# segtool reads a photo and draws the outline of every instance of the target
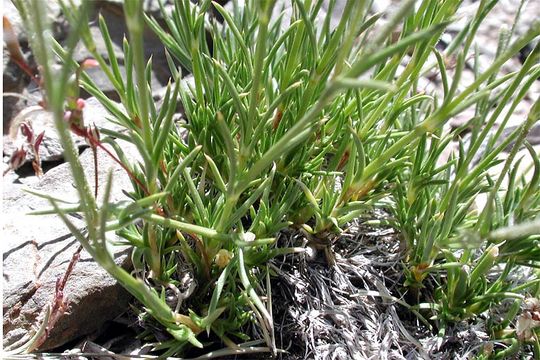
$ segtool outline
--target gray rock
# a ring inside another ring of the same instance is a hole
[[[8,133],[13,119],[16,115],[26,107],[27,107],[27,101],[18,97],[12,96],[5,96],[4,92],[3,102],[2,107],[3,105],[3,114],[2,112],[3,120],[3,133],[6,134]]]
[[[145,13],[150,14],[159,18],[161,14],[160,7],[159,3],[161,2],[163,6],[166,10],[171,9],[172,5],[173,7],[174,0],[143,0],[143,9]],[[115,6],[120,7],[122,6],[125,0],[103,0],[104,3],[108,3]]]
[[[272,13],[272,20],[277,20],[282,15],[281,29],[285,30],[288,28],[292,17],[293,5],[291,1],[285,0],[276,0]],[[335,4],[332,10],[330,24],[330,29],[333,30],[338,26],[342,16],[346,2],[346,0],[336,0]],[[322,25],[326,16],[329,11],[329,1],[327,0],[322,2],[323,3],[315,21]],[[232,13],[234,8],[234,3],[230,1],[223,5],[225,9]],[[241,10],[245,5],[245,1],[241,0],[238,3]],[[315,30],[319,31],[323,28],[320,26]]]
[[[96,51],[107,60],[110,58],[105,44],[102,40],[102,35],[100,30],[97,25],[90,25],[90,32],[96,46]],[[82,61],[93,57],[92,55],[86,48],[82,42],[79,42],[74,51],[74,60],[80,63]],[[113,51],[118,62],[123,64],[124,60],[124,55],[121,43],[113,42]]]
[[[44,130],[45,134],[42,143],[39,149],[41,160],[45,162],[50,161],[56,161],[63,158],[63,150],[59,140],[59,136],[54,126],[54,120],[51,113],[43,110],[38,106],[34,106],[25,109],[20,113],[16,117],[11,128],[10,134],[4,136],[3,151],[5,155],[13,153],[18,148],[25,143],[24,137],[17,127],[21,123],[25,121],[30,123],[36,136]],[[84,140],[78,137],[73,136],[76,146],[84,146]],[[33,158],[31,151],[27,151],[27,161],[31,161]]]
[[[70,260],[78,245],[77,241],[69,232],[60,218],[54,215],[38,216],[27,215],[31,210],[51,208],[47,201],[23,191],[21,184],[6,181],[14,177],[4,178],[4,186],[3,267],[3,320],[4,348],[25,336],[33,326],[39,325],[39,318],[43,309],[51,302],[55,294],[55,284],[58,278],[63,276]],[[42,350],[57,347],[78,337],[94,332],[106,321],[114,318],[125,310],[130,297],[126,291],[96,263],[91,258],[84,250],[67,283],[64,293],[68,303],[68,309],[61,317],[41,348]],[[46,173],[41,179],[36,179],[29,188],[68,200],[75,201],[77,197],[68,164],[62,164]],[[102,185],[109,167],[113,169],[113,200],[125,199],[122,190],[131,188],[129,178],[121,168],[103,152],[98,152],[100,168],[99,175]],[[125,268],[130,267],[129,248],[122,246],[111,246],[111,251],[117,264]],[[93,154],[89,148],[79,157],[91,180],[93,177]],[[70,216],[74,224],[81,229],[84,225],[82,221]],[[110,239],[116,239],[115,234],[110,234]],[[128,152],[129,146],[123,147]]]
[[[5,93],[22,93],[25,87],[29,83],[29,78],[12,59],[4,40],[3,53],[3,90],[4,94],[3,99],[3,129],[5,134],[9,127],[11,119],[20,111],[21,104],[24,103],[20,98],[12,95],[8,95]]]
[[[114,55],[118,62],[123,79],[126,79],[124,65],[123,41],[128,33],[124,18],[122,5],[108,1],[104,2],[96,3],[95,12],[93,17],[96,21],[90,24],[90,30],[95,43],[96,49],[105,59],[110,59],[109,55],[98,25],[98,13],[102,16],[107,26],[111,39]],[[164,52],[164,47],[160,40],[149,28],[146,27],[143,35],[145,59],[149,59],[152,55],[153,63],[153,67],[151,83],[151,88],[159,88],[167,83],[171,76]],[[93,80],[97,82],[101,90],[113,99],[119,101],[118,96],[108,79],[101,69],[90,69],[88,72]],[[74,57],[79,62],[92,56],[81,43],[76,49]],[[155,10],[157,3],[145,1],[145,8],[151,8]]]
[[[167,90],[167,85],[161,88],[153,91],[153,98],[156,103],[156,107],[158,111],[162,108]],[[184,91],[185,91],[189,94],[191,94],[190,88],[195,89],[195,84],[194,75],[190,74],[180,79],[181,83],[180,85]],[[177,101],[177,105],[175,110],[176,118],[184,117],[185,114],[183,105],[180,96],[178,96]],[[176,83],[171,83],[171,94],[174,89]]]
[[[11,23],[19,39],[19,41],[23,43],[27,42],[27,33],[26,28],[23,23],[22,19],[18,12],[16,8],[10,0],[3,0],[3,15],[7,17]],[[44,5],[44,10],[45,10],[47,19],[52,23],[57,19],[61,11],[60,3],[56,1],[46,1]]]
[[[110,99],[114,101],[120,101],[120,97],[117,91],[103,70],[99,68],[93,68],[86,70],[86,72],[92,80],[96,86],[98,88]],[[86,98],[91,95],[83,89],[81,91],[81,98]],[[124,66],[119,66],[122,77],[125,78],[126,74]]]
[[[3,53],[3,92],[21,92],[25,84],[25,80],[23,76],[23,73],[19,67],[15,63],[11,61],[10,56],[5,45],[4,44]]]
[[[120,97],[117,91],[103,70],[97,67],[86,70],[86,72],[94,82],[97,87],[110,99],[114,101],[120,101]],[[154,89],[163,87],[162,83],[157,77],[155,72],[152,72],[151,79],[151,88]],[[127,78],[126,71],[124,65],[119,65],[119,70],[123,80]],[[83,89],[81,91],[81,98],[86,98],[91,95]]]
[[[538,123],[531,128],[526,137],[526,141],[531,145],[536,146],[540,144],[540,124]],[[495,135],[496,130],[492,130],[488,135],[487,139],[481,145],[477,153],[473,158],[472,165],[478,164],[486,154],[487,146],[489,139]],[[506,126],[501,133],[500,137],[495,141],[494,147],[500,146],[508,137],[508,136],[518,128],[518,126]],[[505,153],[509,153],[512,149],[515,144],[515,141],[513,141],[502,151]],[[464,143],[466,144],[466,148],[470,146],[470,134],[467,134],[464,138]],[[525,150],[522,154],[528,154]]]

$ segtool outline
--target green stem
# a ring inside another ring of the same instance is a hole
[[[248,123],[245,127],[245,132],[242,139],[242,149],[246,148],[251,140],[251,134],[253,130],[252,124],[258,124],[258,114],[256,114],[257,106],[259,102],[259,94],[264,63],[265,58],[269,19],[270,13],[273,6],[273,2],[265,2],[265,8],[261,9],[258,20],[258,33],[255,54],[255,61],[253,71],[253,80],[249,98],[249,106],[247,119]],[[241,150],[240,155],[240,167],[241,166],[250,154],[244,154]]]
[[[491,189],[489,196],[483,209],[475,226],[475,230],[480,230],[483,234],[490,222],[488,221],[489,215],[491,215],[493,203],[499,189],[515,158],[532,126],[540,119],[540,96],[533,106],[525,122],[522,126],[520,133],[513,146],[510,153],[507,158],[495,185]],[[512,189],[508,190],[512,192]]]
[[[232,239],[232,235],[222,234],[215,230],[200,226],[178,221],[173,219],[165,218],[156,214],[152,214],[143,216],[144,219],[150,222],[175,229],[176,229],[190,233],[194,233],[201,236],[209,238],[223,241],[227,241]]]
[[[96,202],[85,175],[84,170],[79,160],[79,154],[74,145],[66,123],[63,118],[64,114],[64,97],[67,81],[70,71],[69,65],[64,67],[60,76],[60,81],[54,81],[49,50],[47,46],[50,42],[45,38],[46,30],[46,26],[41,14],[45,13],[42,7],[44,3],[38,0],[32,0],[32,9],[34,13],[35,29],[36,40],[33,44],[34,52],[39,63],[43,64],[42,71],[45,83],[46,92],[48,96],[49,104],[54,116],[54,121],[60,137],[60,141],[64,149],[64,154],[65,158],[70,164],[72,175],[81,200],[82,208],[88,225],[89,237],[91,240],[95,234],[95,226],[98,218]],[[76,44],[78,40],[78,31],[74,31],[68,40],[68,44],[69,48],[67,56],[71,58]],[[80,10],[80,14],[79,21],[85,21],[86,15],[87,4],[85,1]]]
[[[134,63],[137,80],[139,108],[139,115],[142,127],[142,135],[145,145],[150,153],[153,149],[152,128],[149,117],[148,86],[145,74],[145,61],[143,39],[144,22],[143,11],[143,3],[139,0],[132,0],[124,2],[125,17],[128,30],[130,37],[130,41],[133,52]],[[156,190],[156,170],[154,165],[150,161],[145,159],[146,178],[148,183],[148,190],[152,195]]]

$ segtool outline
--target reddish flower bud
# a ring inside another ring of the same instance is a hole
[[[92,58],[90,58],[85,60],[80,64],[80,68],[81,68],[84,70],[90,68],[99,67],[99,62],[96,60]]]
[[[95,147],[99,144],[100,140],[100,134],[99,130],[95,124],[94,125],[89,127],[88,130],[87,135],[87,139],[90,145],[90,146]]]
[[[80,111],[82,111],[82,110],[85,106],[85,102],[82,98],[78,98],[76,101],[76,109]]]
[[[45,131],[42,131],[37,137],[34,143],[34,146],[37,153],[39,151],[39,147],[43,139]]]
[[[22,133],[26,138],[27,143],[31,144],[32,142],[33,144],[34,136],[34,132],[30,124],[31,123],[23,122],[20,127],[21,127],[21,131]]]
[[[26,158],[26,151],[22,146],[21,148],[14,151],[10,158],[10,167],[13,171],[17,169],[25,162]]]

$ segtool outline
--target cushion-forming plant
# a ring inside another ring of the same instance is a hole
[[[332,246],[345,224],[357,218],[398,229],[404,249],[404,284],[418,301],[408,305],[442,336],[448,323],[473,318],[508,298],[515,302],[504,319],[491,321],[491,339],[508,343],[512,352],[522,343],[539,343],[535,330],[516,332],[513,325],[525,298],[538,296],[538,277],[516,285],[507,278],[516,267],[539,267],[540,163],[534,149],[526,142],[526,134],[540,117],[540,100],[536,99],[524,123],[504,139],[501,135],[511,114],[540,75],[540,45],[535,46],[518,72],[501,73],[502,66],[540,35],[540,21],[518,37],[512,30],[502,30],[496,56],[489,65],[479,63],[473,45],[478,27],[498,1],[479,1],[477,12],[444,50],[438,47],[440,37],[454,17],[462,1],[405,1],[389,15],[370,12],[371,1],[347,0],[338,23],[332,25],[331,17],[336,1],[311,0],[283,2],[290,7],[285,13],[274,1],[233,1],[229,11],[216,2],[176,0],[172,13],[162,7],[162,23],[143,13],[141,0],[125,1],[124,10],[128,33],[123,45],[126,75],[121,73],[104,19],[99,17],[99,26],[108,51],[108,61],[97,50],[89,28],[87,1],[79,7],[61,3],[72,32],[63,47],[47,33],[40,0],[14,0],[30,32],[32,50],[40,66],[48,110],[53,113],[81,201],[75,205],[44,195],[87,251],[140,302],[141,317],[159,323],[171,336],[154,347],[167,357],[185,352],[190,344],[200,348],[219,338],[231,354],[242,351],[276,351],[270,281],[272,273],[266,262],[278,255],[305,252],[304,248],[276,247],[276,235],[285,228],[301,229],[311,246],[325,254],[329,266],[333,266]],[[113,180],[109,175],[98,196],[90,189],[68,131],[87,138],[95,151],[108,151],[132,178],[129,201],[110,203],[108,199]],[[155,32],[165,47],[172,78],[160,107],[153,102],[150,78],[153,62],[144,60],[142,35],[145,25]],[[110,100],[72,59],[74,47],[80,40],[116,88],[122,107]],[[95,129],[84,123],[79,86],[97,98],[109,110],[111,122],[123,130]],[[113,232],[132,247],[132,273],[115,265],[108,249]],[[472,107],[476,115],[466,124],[471,134],[467,143],[461,140],[462,129],[448,130],[444,125],[453,117]],[[518,171],[517,151],[525,146],[533,160],[532,175]],[[443,91],[426,92],[418,83],[429,73],[438,76]],[[254,324],[266,346],[256,347],[246,341],[249,324]],[[66,215],[78,211],[88,224],[84,235]],[[128,159],[118,141],[126,141],[136,146],[140,159]],[[464,85],[461,79],[467,63],[473,61],[474,81]],[[483,209],[474,205],[480,194],[487,198]],[[503,161],[503,170],[494,177],[491,169]],[[183,82],[182,71],[193,74],[193,82]],[[175,115],[179,100],[184,110],[181,119]],[[513,147],[506,159],[499,156],[508,145]],[[430,290],[430,296],[421,296],[420,288]],[[447,154],[457,138],[457,150]],[[501,270],[493,277],[492,270],[498,266]]]

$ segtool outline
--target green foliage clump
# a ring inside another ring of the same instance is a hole
[[[163,24],[142,12],[142,1],[125,1],[124,8],[129,38],[123,42],[127,76],[121,75],[104,19],[98,21],[110,55],[107,62],[97,51],[88,26],[86,2],[78,9],[63,5],[73,30],[66,49],[44,34],[39,0],[19,1],[19,9],[34,10],[35,54],[41,66],[50,109],[54,113],[81,198],[78,208],[89,226],[86,237],[70,222],[57,199],[50,202],[88,252],[142,304],[145,312],[166,328],[172,338],[156,347],[169,355],[182,353],[188,344],[204,347],[202,333],[213,333],[233,350],[248,323],[256,323],[269,351],[276,352],[268,261],[276,255],[304,251],[297,248],[279,248],[275,243],[277,232],[288,227],[301,228],[332,260],[331,241],[347,223],[359,217],[371,218],[374,209],[381,209],[390,216],[377,222],[397,228],[407,253],[403,265],[407,285],[413,292],[435,282],[432,299],[420,298],[410,307],[429,314],[443,334],[446,324],[477,316],[505,299],[516,299],[516,306],[502,323],[493,324],[493,339],[525,340],[505,331],[517,314],[521,301],[538,293],[538,279],[516,286],[506,278],[517,266],[536,267],[540,264],[538,215],[540,204],[538,155],[524,137],[540,116],[540,99],[536,101],[523,125],[498,144],[502,131],[514,109],[540,75],[540,44],[535,47],[519,71],[501,75],[501,67],[540,34],[540,21],[510,43],[513,33],[502,33],[496,57],[491,64],[474,64],[475,80],[462,89],[460,82],[478,27],[497,1],[480,1],[478,11],[444,52],[435,48],[442,34],[455,15],[461,1],[406,1],[385,21],[369,11],[370,1],[348,0],[337,27],[330,27],[334,0],[321,20],[317,20],[323,1],[293,1],[290,21],[272,1],[233,1],[232,13],[212,1],[177,0],[172,14],[162,8]],[[124,130],[100,129],[102,143],[109,143],[133,181],[130,202],[113,204],[108,201],[112,180],[108,178],[101,203],[90,190],[64,122],[65,98],[69,75],[78,69],[71,55],[79,38],[95,58],[116,89],[123,107],[118,107],[82,71],[79,85],[108,108],[112,121]],[[173,78],[160,108],[156,108],[149,83],[153,63],[144,61],[142,37],[145,23],[165,45]],[[133,247],[134,277],[114,264],[106,245],[114,232]],[[462,129],[449,131],[444,126],[452,117],[474,106],[476,116],[467,123],[473,135],[446,159],[447,151]],[[182,307],[172,308],[165,301],[166,289],[181,288],[178,272],[186,267],[195,280]],[[534,161],[532,179],[519,174],[515,155],[524,143]],[[424,94],[418,83],[429,72],[437,72],[442,82],[443,94]],[[136,146],[141,161],[129,159],[114,139],[124,140]],[[180,67],[194,74],[194,83],[183,83]],[[51,64],[56,56],[65,65],[57,75]],[[473,206],[480,195],[488,197],[484,209]],[[502,161],[505,167],[495,178],[489,171]],[[184,110],[184,119],[174,117],[179,100]],[[505,161],[498,155],[512,143],[512,151]],[[487,276],[495,265],[503,268],[495,278]],[[208,15],[211,10],[221,15],[223,23]],[[445,68],[452,57],[456,63],[452,70]],[[482,144],[488,149],[476,162]],[[503,125],[495,132],[496,120]]]

